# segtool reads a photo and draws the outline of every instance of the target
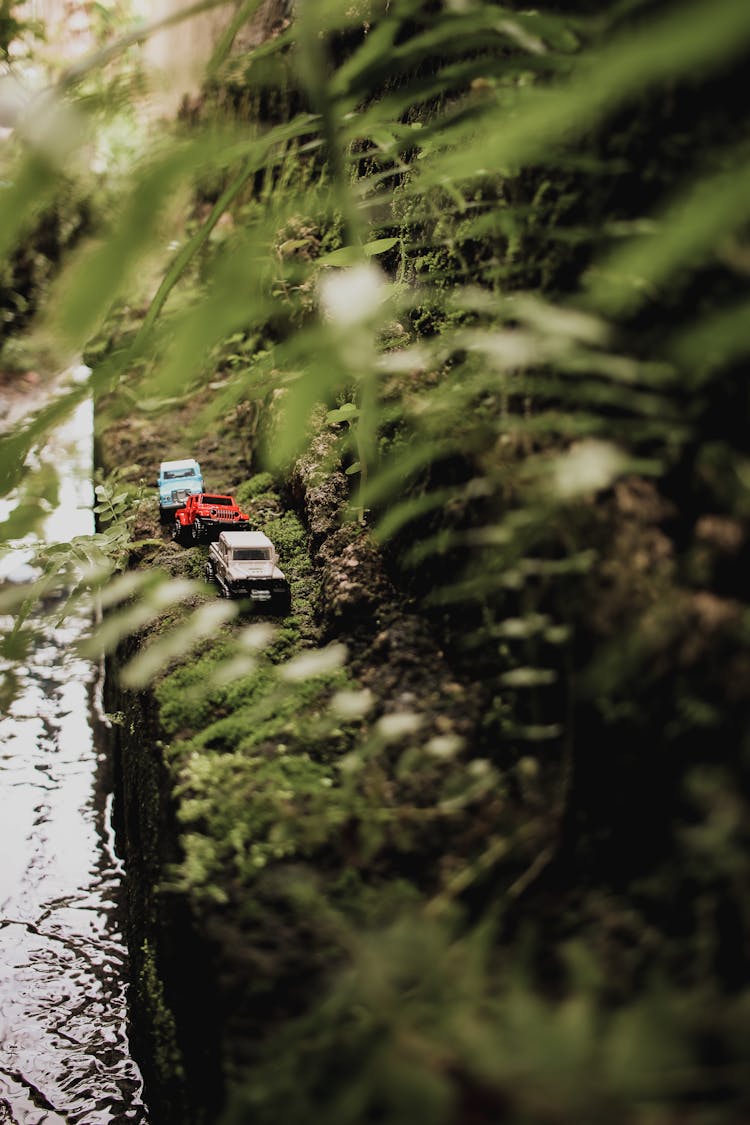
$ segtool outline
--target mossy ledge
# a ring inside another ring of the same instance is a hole
[[[291,616],[268,623],[276,632],[245,675],[224,684],[214,678],[224,663],[237,658],[236,639],[247,620],[231,621],[195,648],[188,659],[173,661],[146,690],[123,689],[119,672],[165,626],[216,595],[209,591],[188,598],[189,605],[165,613],[118,647],[107,664],[106,709],[115,719],[111,728],[117,784],[117,827],[127,871],[128,940],[132,953],[133,1047],[144,1068],[151,1114],[157,1125],[200,1125],[220,1118],[222,1104],[247,1088],[275,1035],[311,1010],[325,975],[344,960],[344,940],[332,932],[333,916],[366,925],[383,923],[439,884],[439,862],[454,827],[434,824],[430,810],[444,774],[436,758],[434,788],[419,792],[404,779],[398,797],[394,787],[395,755],[386,773],[376,761],[352,781],[338,764],[369,739],[382,716],[418,715],[421,739],[459,745],[477,721],[472,688],[456,681],[435,637],[388,577],[380,552],[366,528],[343,518],[348,492],[342,471],[330,462],[329,439],[323,431],[282,482],[233,462],[221,482],[273,538],[293,589]],[[175,578],[200,576],[205,547],[180,548],[160,536],[155,500],[140,502],[128,566],[139,569],[159,567]],[[126,440],[134,485],[152,453],[155,433],[142,423],[137,430],[114,426],[98,435],[98,460],[106,470],[121,461],[121,443]],[[346,644],[347,661],[278,691],[277,666],[314,647],[330,650]],[[367,712],[332,719],[328,706],[333,695],[368,701]],[[207,438],[197,453],[217,487],[213,450]]]
[[[207,966],[205,945],[185,897],[161,892],[166,871],[179,859],[179,832],[167,765],[162,755],[157,701],[151,692],[129,692],[118,687],[118,668],[129,658],[135,645],[125,645],[107,661],[104,698],[106,709],[117,719],[110,725],[110,750],[114,767],[114,817],[118,845],[125,864],[125,921],[130,960],[131,1040],[145,1078],[153,1118],[168,1125],[182,1121],[199,1122],[207,1120],[204,1109],[215,1097],[220,1085],[216,1037],[202,1033],[201,1022],[210,1027],[214,990],[210,971],[195,972],[195,965]]]

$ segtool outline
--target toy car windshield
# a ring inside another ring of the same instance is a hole
[[[268,549],[256,548],[242,548],[240,549],[234,549],[232,553],[232,558],[236,561],[270,561],[270,553]]]
[[[163,474],[163,479],[168,480],[182,479],[194,476],[195,473],[193,468],[188,467],[188,468],[169,470],[165,470]]]
[[[224,495],[217,496],[204,494],[201,501],[205,504],[220,506],[233,506],[233,498],[230,496],[222,496]]]

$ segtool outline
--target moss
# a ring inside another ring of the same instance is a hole
[[[330,792],[337,780],[329,762],[349,748],[349,741],[327,714],[326,707],[332,691],[348,683],[344,671],[313,677],[293,686],[280,687],[274,668],[279,652],[276,644],[262,654],[254,671],[217,691],[202,694],[189,711],[195,733],[172,743],[167,752],[175,777],[180,821],[191,829],[183,839],[185,857],[178,874],[192,893],[215,893],[228,880],[249,881],[273,858],[308,855],[311,847],[320,845],[345,817],[340,798]],[[171,726],[185,726],[185,712],[179,701],[190,694],[188,685],[217,666],[219,655],[211,652],[197,665],[185,666],[164,681],[159,690]]]
[[[178,1047],[174,1015],[166,1002],[163,983],[157,970],[154,949],[146,939],[141,946],[140,968],[137,982],[138,994],[137,1001],[145,1012],[152,1028],[152,1061],[157,1079],[163,1088],[168,1089],[183,1080],[184,1070],[181,1052]]]
[[[224,758],[202,758],[199,778],[194,770],[189,780],[194,797],[182,800],[181,818],[188,828],[197,820],[205,827],[203,832],[189,831],[183,838],[185,858],[181,871],[189,881],[193,892],[225,886],[228,878],[248,886],[268,863],[292,857],[303,858],[322,845],[336,830],[346,812],[329,801],[326,787],[334,783],[329,769],[304,754],[267,756],[245,754],[241,768]],[[231,788],[217,804],[215,787],[222,775]],[[206,788],[199,792],[197,787],[205,780]]]
[[[264,473],[242,484],[237,493],[262,501],[278,513],[264,527],[276,546],[292,589],[292,613],[282,621],[271,619],[271,642],[250,657],[252,668],[227,680],[225,670],[249,655],[237,638],[242,621],[203,641],[191,654],[159,678],[154,687],[161,728],[171,740],[163,749],[184,834],[177,878],[190,895],[224,901],[231,883],[252,880],[267,863],[291,856],[303,857],[334,833],[345,817],[340,797],[330,796],[335,781],[330,762],[350,747],[350,739],[327,710],[332,691],[350,685],[348,675],[341,669],[290,684],[280,682],[277,669],[316,638],[315,613],[317,582],[307,549],[305,531],[295,513],[281,511],[277,495],[268,490],[270,477]],[[182,574],[199,576],[206,552],[204,548],[175,552],[165,547],[162,560]],[[149,628],[152,634],[179,623],[190,606],[172,607]]]
[[[236,489],[235,498],[240,506],[246,505],[249,500],[257,498],[262,494],[272,494],[274,491],[274,480],[272,476],[269,472],[263,472],[255,475],[243,483]]]
[[[199,729],[225,705],[226,689],[211,689],[210,679],[222,662],[231,656],[232,648],[228,638],[216,638],[206,643],[204,651],[193,655],[190,661],[182,663],[156,685],[156,697],[159,704],[160,722],[166,734],[173,735],[178,731],[186,729]]]

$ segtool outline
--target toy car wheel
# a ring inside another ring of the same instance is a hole
[[[284,616],[288,615],[291,610],[291,592],[287,590],[276,595],[274,599],[274,609],[277,614]]]
[[[192,538],[194,543],[198,543],[201,541],[203,533],[203,526],[202,521],[197,517],[192,524]]]

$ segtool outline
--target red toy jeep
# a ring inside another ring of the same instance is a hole
[[[184,507],[176,511],[172,534],[172,538],[177,542],[185,544],[189,542],[198,543],[202,541],[217,539],[221,531],[248,531],[249,516],[240,510],[232,496],[202,493],[188,496]]]

